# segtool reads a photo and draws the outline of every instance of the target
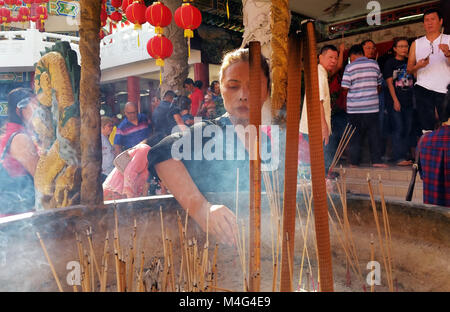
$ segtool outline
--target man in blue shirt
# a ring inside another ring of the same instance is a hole
[[[167,116],[170,107],[173,100],[176,96],[175,92],[168,90],[164,95],[163,99],[153,112],[152,116],[152,120],[153,128],[155,132],[165,134],[163,135],[168,135],[171,133],[171,129],[168,128],[169,124],[168,123]]]
[[[148,138],[150,136],[151,132],[150,124],[144,114],[138,113],[137,105],[131,102],[127,102],[124,108],[125,119],[119,124],[114,140],[114,147],[117,154],[136,145],[143,140]]]

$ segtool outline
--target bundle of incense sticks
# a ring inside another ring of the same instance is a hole
[[[343,134],[340,141],[337,149],[331,164],[330,165],[328,172],[329,176],[333,170],[341,159],[342,155],[349,143],[357,128],[349,124],[347,124]]]
[[[177,279],[175,269],[174,244],[168,236],[164,227],[162,208],[160,208],[163,255],[161,259],[155,257],[149,262],[149,266],[145,269],[145,258],[144,251],[139,251],[137,247],[137,224],[135,219],[128,248],[123,248],[120,243],[119,226],[117,209],[114,210],[114,224],[113,245],[114,265],[111,265],[110,260],[109,232],[106,232],[100,266],[95,253],[92,227],[86,230],[86,239],[87,243],[83,243],[82,236],[75,232],[75,237],[80,267],[80,285],[73,285],[73,291],[79,291],[77,286],[81,286],[81,292],[107,291],[128,292],[140,292],[149,291],[153,292],[174,291],[204,292],[209,291],[232,291],[217,286],[218,243],[215,246],[211,261],[209,253],[208,238],[202,248],[196,238],[188,239],[186,235],[187,229],[187,217],[183,228],[180,216],[177,211],[181,261],[179,274]],[[62,293],[63,288],[40,234],[36,233],[59,289]],[[116,273],[115,288],[113,280],[108,287],[108,273]],[[138,265],[137,257],[140,261]]]

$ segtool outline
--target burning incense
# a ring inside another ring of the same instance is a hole
[[[394,286],[392,274],[392,257],[391,252],[392,248],[391,239],[390,227],[387,209],[386,204],[384,197],[383,187],[381,179],[381,176],[379,176],[379,189],[381,201],[382,212],[383,220],[385,235],[385,239],[387,247],[386,246],[387,251],[388,265],[389,271],[386,273],[388,273],[388,277],[390,280],[390,291],[393,292],[394,290]]]
[[[43,241],[38,231],[36,234],[39,240],[44,253],[47,260],[49,264],[54,277],[57,285],[60,292],[63,292],[63,288],[62,287],[58,276],[51,260],[48,254],[47,250]]]
[[[369,188],[369,192],[371,201],[372,208],[376,226],[380,247],[381,252],[385,269],[386,272],[389,272],[388,265],[387,266],[386,256],[382,239],[382,236],[379,222],[378,215],[374,199],[373,190],[370,178],[370,175],[368,174],[367,180]],[[391,288],[390,278],[387,278],[390,290]]]

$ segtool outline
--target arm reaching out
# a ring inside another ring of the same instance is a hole
[[[204,231],[209,230],[209,232],[215,236],[218,241],[231,245],[233,245],[235,234],[237,231],[237,226],[234,213],[230,209],[223,205],[211,205],[200,192],[189,174],[186,168],[182,162],[174,159],[170,159],[155,165],[156,172],[164,184],[171,192],[180,204],[199,225]],[[207,213],[209,210],[209,219],[207,223]]]

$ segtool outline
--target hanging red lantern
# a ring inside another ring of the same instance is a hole
[[[147,50],[150,56],[156,60],[156,65],[162,67],[164,66],[164,60],[172,55],[173,51],[173,45],[171,41],[163,35],[159,34],[150,39],[147,44]],[[160,71],[160,84],[162,83],[162,79],[161,70]]]
[[[0,18],[2,22],[6,24],[10,22],[6,22],[11,18],[11,13],[9,9],[5,7],[1,7],[3,8],[0,8]]]
[[[121,13],[118,11],[114,11],[114,13],[113,11],[109,17],[110,19],[116,23],[120,22],[121,20],[122,22],[122,17],[123,17]]]
[[[122,12],[125,13],[126,13],[126,10],[129,5],[133,3],[133,0],[123,0],[122,2],[121,9],[122,7]]]
[[[18,16],[18,20],[23,23],[28,22],[30,19],[30,9],[27,7],[20,7],[19,9]]]
[[[17,7],[22,6],[23,2],[22,4],[22,0],[16,0],[16,3],[15,4]]]
[[[42,22],[40,23],[44,23],[44,19],[45,21],[48,17],[48,15],[47,8],[44,6],[40,6],[36,8],[36,13],[38,17],[38,19]]]
[[[126,16],[128,20],[129,21],[135,25],[133,29],[142,29],[141,25],[146,23],[146,19],[145,14],[147,7],[143,4],[138,1],[135,1],[127,7],[126,12]]]
[[[3,6],[5,4],[4,0],[0,0],[0,6]],[[1,17],[1,16],[0,15],[0,17]]]
[[[172,14],[169,8],[160,2],[156,2],[147,8],[146,13],[146,19],[151,25],[155,26],[155,34],[163,34],[163,27],[167,27],[171,22],[172,18]]]
[[[189,3],[185,2],[175,12],[174,19],[178,27],[184,29],[184,37],[188,37],[188,53],[190,57],[190,38],[193,38],[194,34],[193,35],[193,30],[197,28],[201,25],[202,19],[201,11]]]
[[[30,19],[31,21],[36,23],[39,19],[39,16],[31,16]]]

